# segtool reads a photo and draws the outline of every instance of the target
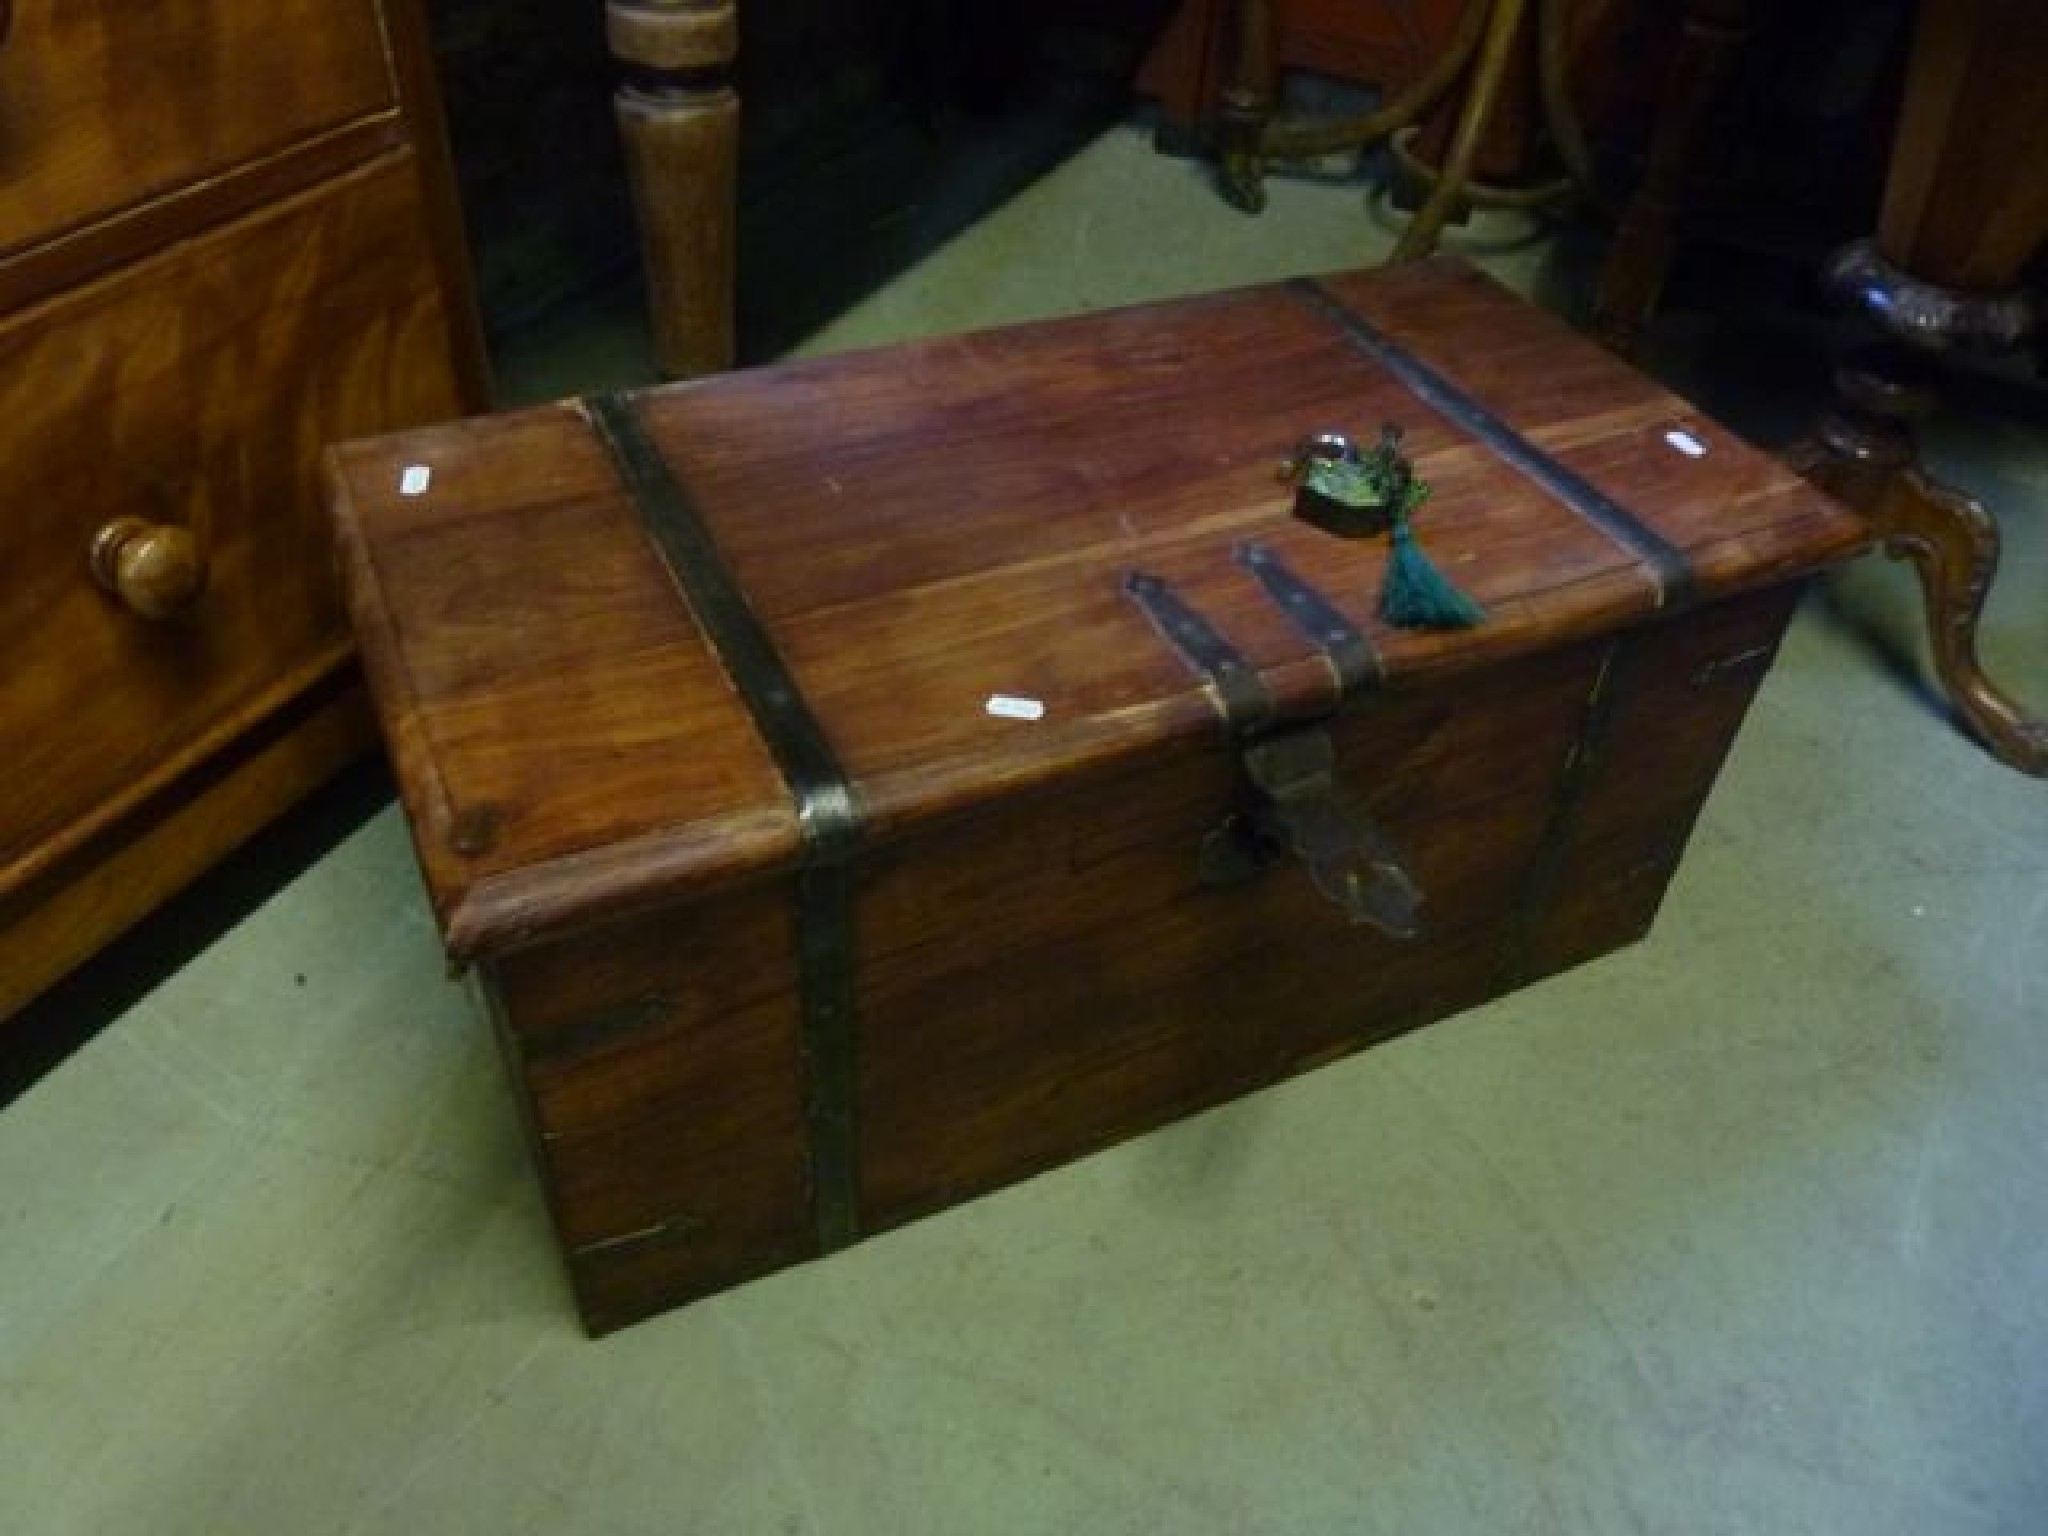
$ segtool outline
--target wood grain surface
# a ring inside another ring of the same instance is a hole
[[[1555,461],[1543,478],[1418,395],[1296,286],[1261,288],[724,376],[639,397],[640,416],[843,765],[866,830],[852,859],[850,1074],[821,1076],[802,963],[807,925],[790,874],[808,854],[775,761],[576,404],[347,446],[331,458],[331,491],[358,633],[445,938],[457,960],[479,960],[507,1043],[583,1317],[599,1332],[837,1242],[814,1200],[834,1158],[852,1156],[856,1235],[912,1218],[1602,953],[1645,932],[1807,573],[1862,547],[1855,517],[1583,339],[1461,266],[1436,262],[1328,282],[1325,291],[1420,356]],[[1125,593],[1133,570],[1167,580],[1256,666],[1283,729],[1329,729],[1346,791],[1400,851],[1424,898],[1418,938],[1351,925],[1290,860],[1226,887],[1205,880],[1200,849],[1245,791],[1217,698]],[[1435,492],[1416,520],[1430,553],[1490,614],[1463,634],[1391,629],[1375,617],[1387,540],[1348,541],[1295,519],[1275,466],[1316,430],[1368,438],[1393,421]],[[1384,678],[1355,698],[1237,558],[1247,539],[1276,551],[1372,640]],[[820,1092],[847,1094],[844,1144],[821,1142],[806,1104]]]
[[[0,676],[0,719],[64,721],[14,743],[12,792],[0,812],[0,892],[22,885],[160,784],[345,659],[350,646],[317,495],[320,443],[398,420],[443,417],[456,411],[440,297],[422,244],[392,236],[415,226],[418,196],[407,157],[397,155],[244,226],[179,246],[140,266],[0,322],[0,395],[13,427],[0,546],[11,569],[49,573],[0,607],[0,645],[14,661]],[[97,532],[123,516],[187,530],[207,568],[205,589],[185,614],[152,622],[95,585],[88,558]],[[246,324],[252,295],[273,323]],[[279,413],[282,399],[305,402],[305,409]]]
[[[334,5],[331,0],[275,0],[260,7],[224,0],[137,5],[121,0],[19,0],[0,73],[0,259],[76,226],[114,215],[379,113],[395,112],[396,88],[378,11],[370,5]]]
[[[0,474],[0,552],[12,577],[0,599],[0,718],[14,753],[13,793],[0,813],[0,1019],[8,1016],[373,744],[318,499],[319,451],[327,441],[482,408],[485,371],[418,0],[253,6],[234,1],[23,0],[0,60],[0,399],[10,413],[9,447]],[[38,1027],[74,1028],[55,999]]]

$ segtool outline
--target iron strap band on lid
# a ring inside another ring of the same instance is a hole
[[[1146,572],[1132,569],[1123,575],[1122,588],[1186,665],[1210,684],[1227,728],[1237,737],[1255,734],[1273,723],[1276,713],[1274,701],[1259,673],[1218,628],[1185,601],[1165,580]]]
[[[1248,540],[1235,548],[1233,557],[1251,574],[1299,632],[1322,652],[1335,675],[1340,697],[1347,699],[1382,681],[1383,664],[1370,639],[1322,592],[1291,569],[1267,545]]]
[[[726,565],[698,509],[626,396],[592,396],[581,405],[678,588],[758,727],[792,796],[805,857],[796,877],[797,934],[813,1223],[822,1252],[842,1247],[860,1235],[856,1122],[854,1111],[856,1030],[851,855],[862,839],[863,813],[849,779],[776,646]]]
[[[1659,608],[1681,608],[1695,596],[1696,578],[1686,553],[1609,496],[1526,439],[1457,384],[1397,344],[1314,278],[1295,278],[1285,284],[1286,289],[1307,306],[1333,322],[1356,347],[1382,365],[1418,399],[1480,441],[1502,459],[1552,494],[1647,568],[1656,587]]]

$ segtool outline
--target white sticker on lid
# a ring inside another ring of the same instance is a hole
[[[411,465],[403,471],[399,487],[401,494],[408,496],[417,496],[423,494],[429,487],[431,480],[431,469],[423,465]]]
[[[1704,456],[1707,451],[1706,445],[1697,437],[1682,428],[1673,428],[1664,434],[1665,441],[1675,449],[1689,457],[1696,458]]]
[[[1046,706],[1038,699],[1002,694],[989,696],[985,706],[986,713],[992,717],[1028,721],[1036,721],[1043,718]]]

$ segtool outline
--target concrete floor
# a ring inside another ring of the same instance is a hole
[[[461,988],[445,979],[397,814],[379,812],[0,1114],[0,1531],[28,1533],[704,1532],[1733,1533],[2043,1533],[2048,1521],[2048,788],[1996,766],[1946,725],[1916,682],[1917,615],[1906,573],[1874,561],[1836,578],[1805,612],[1717,791],[1653,939],[1628,953],[980,1203],[593,1344],[575,1330],[494,1056]],[[1197,172],[1119,130],[813,341],[821,349],[1372,260],[1386,237],[1353,188],[1284,183],[1261,221],[1224,210]],[[2008,678],[2048,702],[2048,446],[2038,428],[1993,418],[1941,438],[1942,463],[2005,512],[2011,546],[1983,643]],[[509,369],[515,394],[586,388],[632,374],[637,343],[597,326]],[[1485,253],[1525,283],[1542,281],[1541,248]],[[1755,355],[1734,411],[1773,387]]]

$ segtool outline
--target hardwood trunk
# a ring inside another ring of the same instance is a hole
[[[796,364],[346,446],[329,477],[354,617],[437,915],[454,961],[474,966],[504,1043],[583,1318],[600,1331],[919,1216],[1592,958],[1645,932],[1807,574],[1862,547],[1854,517],[1615,359],[1464,267],[1439,260]],[[1489,610],[1465,633],[1395,629],[1376,616],[1388,537],[1340,538],[1297,518],[1274,466],[1317,430],[1367,436],[1392,420],[1434,494],[1415,521],[1432,557]],[[1224,667],[1146,603],[1163,589],[1236,654]],[[1275,774],[1328,740],[1336,774]],[[1275,568],[1312,585],[1304,627]],[[1420,889],[1418,931],[1386,895]]]

